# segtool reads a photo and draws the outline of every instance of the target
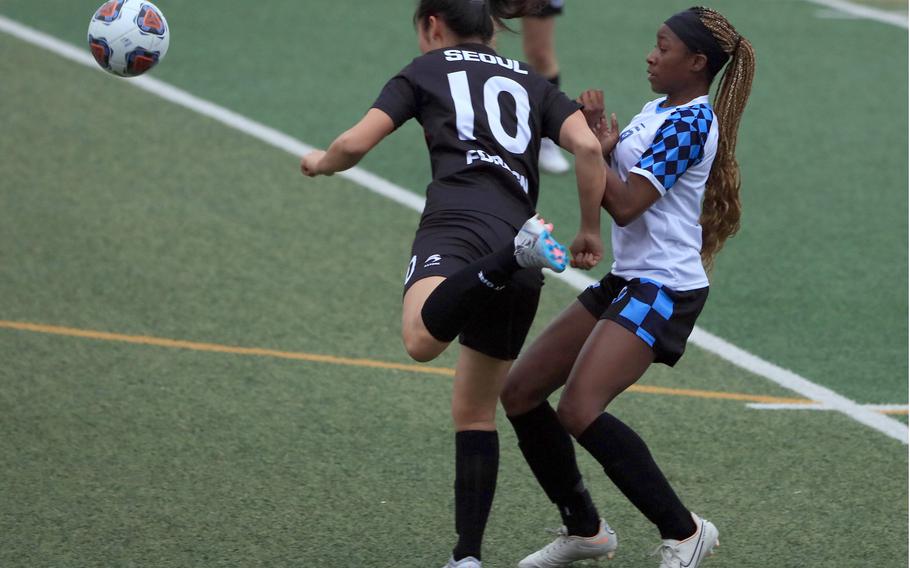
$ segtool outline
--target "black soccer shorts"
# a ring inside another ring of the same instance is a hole
[[[494,216],[472,211],[437,211],[422,217],[412,247],[411,258],[405,274],[404,293],[417,281],[430,276],[448,277],[475,261],[512,243],[518,229]],[[521,269],[514,274],[504,290],[500,291],[488,305],[480,309],[459,335],[459,343],[496,359],[511,360],[517,358],[535,317],[543,284],[541,269]]]
[[[687,341],[695,325],[696,320],[707,300],[708,287],[682,292],[674,291],[653,280],[642,278],[627,280],[609,273],[601,280],[583,291],[577,298],[594,317],[616,322],[635,334],[652,348],[655,354],[655,361],[673,367],[684,353]]]

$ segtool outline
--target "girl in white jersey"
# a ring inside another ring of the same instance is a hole
[[[580,295],[519,358],[509,375],[501,398],[526,460],[548,497],[557,505],[566,527],[555,541],[521,561],[519,568],[551,568],[583,559],[612,555],[616,548],[616,533],[598,516],[576,465],[571,436],[600,462],[611,481],[657,527],[663,540],[658,550],[662,568],[696,568],[717,543],[718,532],[714,525],[694,515],[684,506],[656,464],[643,440],[618,418],[603,411],[613,399],[637,381],[654,361],[672,366],[679,359],[709,292],[707,274],[722,243],[739,228],[739,171],[735,157],[736,133],[751,87],[754,70],[753,48],[723,16],[710,9],[695,7],[670,17],[658,30],[656,46],[647,57],[648,78],[654,91],[667,95],[647,104],[620,133],[615,116],[608,122],[603,113],[603,98],[600,92],[588,91],[581,96],[589,124],[600,140],[605,158],[610,162],[603,204],[614,220],[612,239],[614,262],[611,272]],[[727,64],[713,107],[707,95],[714,78]],[[547,396],[565,384],[557,410],[548,405]]]

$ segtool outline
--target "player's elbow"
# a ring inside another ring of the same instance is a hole
[[[636,211],[620,208],[607,208],[608,212],[616,225],[620,227],[625,227],[637,219],[641,215],[641,211]]]
[[[347,132],[338,137],[335,143],[339,152],[345,156],[353,159],[358,160],[364,156],[370,149],[369,145],[363,140],[349,132]]]
[[[589,131],[586,136],[581,136],[573,140],[569,149],[578,160],[587,160],[600,163],[602,160],[600,143]]]
[[[612,213],[611,212],[611,216],[615,224],[619,227],[625,227],[634,220],[628,216]]]
[[[600,143],[595,137],[591,136],[586,138],[579,146],[576,156],[578,158],[588,159],[598,163],[603,162],[601,147]]]
[[[634,208],[610,199],[609,195],[605,195],[602,204],[603,208],[607,211],[617,226],[624,227],[631,223],[640,216],[642,212]]]

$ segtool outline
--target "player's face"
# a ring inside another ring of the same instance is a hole
[[[654,92],[666,94],[676,91],[689,83],[692,79],[691,65],[694,55],[682,41],[664,23],[658,31],[657,36],[657,43],[647,57],[647,65],[648,79]]]

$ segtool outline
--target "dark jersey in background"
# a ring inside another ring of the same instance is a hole
[[[433,51],[417,58],[387,83],[373,106],[389,115],[397,127],[415,117],[423,127],[430,155],[433,180],[427,188],[427,203],[424,214],[447,210],[479,211],[496,216],[518,228],[535,213],[539,187],[538,156],[542,136],[557,140],[564,120],[581,107],[552,84],[528,69],[526,64],[499,56],[492,48],[481,44],[464,44],[455,47]]]

